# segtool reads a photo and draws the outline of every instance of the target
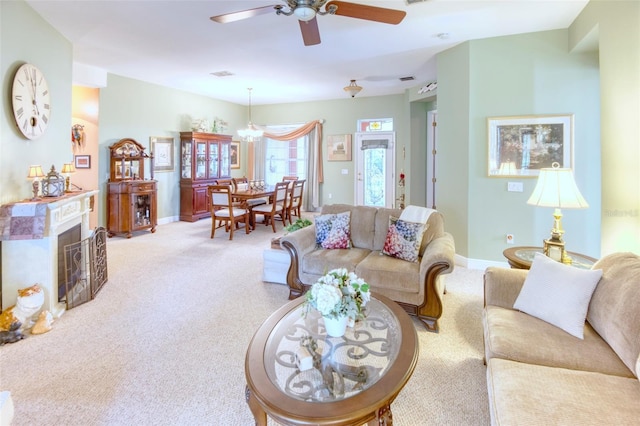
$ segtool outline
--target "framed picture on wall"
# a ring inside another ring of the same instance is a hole
[[[153,155],[153,167],[154,171],[162,172],[167,171],[174,171],[174,139],[170,137],[150,137],[151,148],[151,152]]]
[[[91,156],[89,155],[76,155],[74,156],[75,168],[78,169],[90,169],[91,167]]]
[[[328,161],[351,161],[352,157],[352,134],[343,134],[341,135],[329,135],[327,144],[328,154],[327,152]]]
[[[487,118],[488,140],[488,177],[535,177],[539,175],[540,169],[552,167],[553,163],[558,163],[563,168],[573,168],[573,151],[574,117],[572,113],[564,115],[539,115],[504,117],[491,117]]]
[[[230,165],[231,169],[239,169],[240,167],[240,142],[231,142],[230,147]]]

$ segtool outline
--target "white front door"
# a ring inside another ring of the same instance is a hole
[[[395,204],[395,132],[356,132],[355,154],[356,160],[355,166],[356,186],[355,190],[356,196],[356,205],[361,205],[392,208]]]

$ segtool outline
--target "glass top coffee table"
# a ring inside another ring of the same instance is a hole
[[[411,319],[399,305],[384,296],[374,294],[367,307],[367,317],[348,329],[343,337],[326,336],[322,317],[313,310],[303,317],[304,296],[289,302],[269,317],[255,334],[248,348],[245,363],[245,372],[247,381],[246,398],[257,425],[267,425],[267,414],[281,424],[292,425],[324,424],[347,425],[367,423],[393,425],[390,405],[412,375],[418,356],[417,334]]]

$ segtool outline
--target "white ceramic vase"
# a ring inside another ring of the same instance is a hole
[[[335,318],[331,318],[323,317],[324,319],[325,329],[328,336],[335,337],[341,337],[345,334],[349,318],[346,316]]]

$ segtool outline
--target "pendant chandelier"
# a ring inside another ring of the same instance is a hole
[[[349,93],[352,98],[362,90],[362,87],[357,85],[355,80],[350,80],[350,84],[347,86],[343,88],[343,90]]]
[[[247,128],[238,130],[238,135],[243,138],[244,141],[253,142],[255,138],[260,138],[264,132],[260,130],[255,127],[251,120],[251,94],[252,88],[248,88],[249,94],[249,122]]]

